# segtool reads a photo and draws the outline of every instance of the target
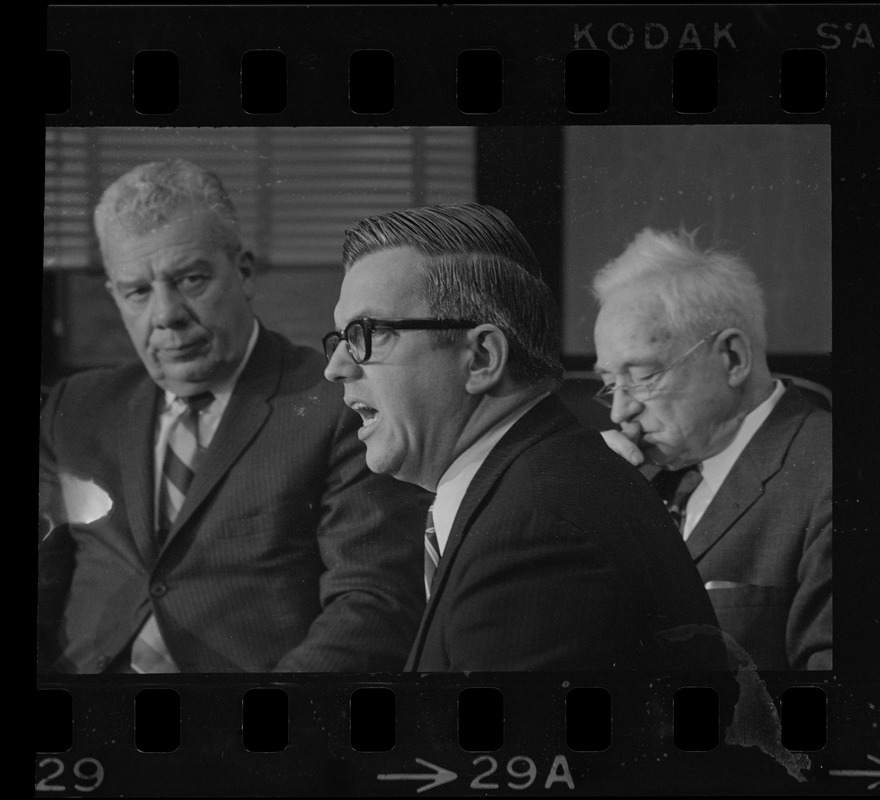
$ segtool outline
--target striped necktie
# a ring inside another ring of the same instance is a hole
[[[695,464],[683,469],[675,471],[663,470],[655,477],[652,483],[666,506],[680,532],[683,534],[687,504],[690,496],[702,480],[699,464]]]
[[[159,501],[156,534],[160,546],[164,543],[181,507],[198,465],[199,458],[204,450],[199,441],[198,422],[200,413],[210,405],[214,397],[209,391],[191,397],[179,398],[184,404],[183,410],[172,423],[167,443],[159,489]],[[177,673],[179,669],[172,658],[162,637],[155,615],[151,614],[133,642],[130,662],[132,670],[142,674],[165,673]]]
[[[433,504],[429,509],[427,514],[425,534],[424,573],[426,595],[426,599],[430,599],[432,582],[440,560],[440,551],[433,519]]]
[[[199,414],[209,406],[215,397],[209,391],[189,397],[179,398],[184,404],[183,410],[171,425],[163,465],[163,473],[159,491],[157,537],[160,547],[164,542],[181,508],[204,449],[200,443],[198,429]]]

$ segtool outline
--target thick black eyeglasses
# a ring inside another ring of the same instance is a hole
[[[426,330],[467,329],[475,327],[480,323],[465,320],[433,318],[391,319],[379,319],[366,317],[351,321],[343,331],[332,331],[326,334],[322,340],[325,357],[329,362],[341,341],[345,341],[350,355],[354,362],[360,364],[365,362],[371,357],[373,331],[398,330]]]

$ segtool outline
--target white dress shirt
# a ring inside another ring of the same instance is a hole
[[[700,468],[702,479],[687,502],[683,538],[687,540],[748,443],[768,417],[786,389],[780,380],[776,380],[774,390],[768,398],[749,413],[745,418],[731,443],[721,452],[701,462]]]
[[[493,448],[518,420],[550,393],[545,393],[530,401],[504,418],[487,431],[455,459],[439,480],[432,513],[438,543],[439,551],[442,556],[460,505],[474,476]]]

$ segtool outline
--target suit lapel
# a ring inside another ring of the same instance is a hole
[[[788,387],[768,418],[748,443],[686,542],[692,556],[697,563],[707,551],[732,528],[735,523],[763,494],[766,482],[781,468],[785,454],[809,411],[809,407],[793,387]]]
[[[474,476],[459,507],[434,579],[432,594],[423,617],[406,669],[413,669],[420,658],[425,636],[460,546],[469,529],[472,520],[484,504],[493,488],[516,458],[527,449],[551,434],[577,422],[576,418],[566,409],[556,395],[551,395],[540,402],[519,420],[513,426],[490,452]]]
[[[772,472],[768,473],[761,468],[768,465],[757,462],[746,450],[742,453],[686,542],[693,559],[697,561],[728,531],[745,511],[756,502],[763,492],[764,482]]]
[[[265,422],[271,412],[269,400],[277,390],[281,375],[281,358],[277,357],[275,343],[271,334],[261,327],[258,339],[247,365],[237,381],[217,431],[201,465],[194,477],[183,504],[168,537],[166,546],[187,522],[253,439]]]
[[[135,544],[145,565],[154,564],[157,554],[154,532],[154,453],[155,423],[160,394],[159,390],[150,378],[145,377],[138,385],[128,404],[125,419],[120,422],[118,444],[123,489],[130,527]]]

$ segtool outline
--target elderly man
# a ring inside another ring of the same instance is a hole
[[[424,604],[420,549],[412,542],[427,507],[417,491],[368,472],[341,389],[323,381],[321,354],[295,345],[260,325],[249,306],[254,290],[254,259],[241,245],[233,205],[218,178],[193,164],[177,161],[139,166],[109,186],[96,210],[95,221],[111,294],[142,363],[75,375],[56,386],[44,408],[41,431],[41,504],[46,534],[40,544],[40,669],[61,673],[400,670],[403,666]]]
[[[467,204],[398,211],[363,221],[347,233],[343,254],[345,274],[334,316],[338,329],[325,335],[326,378],[345,386],[345,402],[363,419],[359,433],[370,469],[437,493],[426,525],[425,576],[428,606],[407,664],[415,671],[725,668],[723,648],[708,598],[684,546],[658,498],[634,468],[608,450],[597,432],[584,430],[552,393],[561,380],[559,317],[529,245],[507,217],[492,207]]]
[[[600,307],[595,327],[596,367],[606,386],[600,393],[611,407],[611,419],[623,432],[605,434],[610,444],[633,463],[651,465],[658,490],[667,501],[701,575],[723,629],[749,654],[758,668],[768,670],[831,669],[832,661],[831,529],[832,523],[831,416],[807,402],[792,385],[773,379],[767,366],[764,301],[754,274],[738,257],[700,249],[689,234],[659,233],[646,228],[624,252],[595,275],[593,288]]]

